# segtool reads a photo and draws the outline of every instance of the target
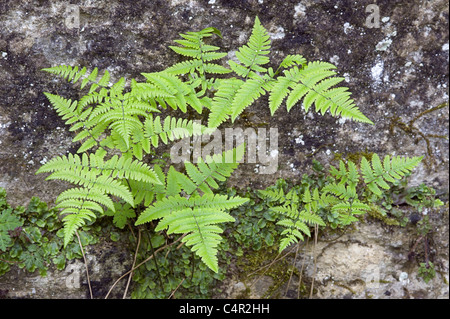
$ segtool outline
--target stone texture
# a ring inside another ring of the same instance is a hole
[[[0,164],[0,187],[5,187],[12,205],[26,204],[33,195],[51,203],[66,185],[58,182],[44,182],[44,176],[35,176],[35,171],[52,157],[76,150],[76,146],[70,144],[71,134],[48,104],[43,92],[56,92],[71,98],[78,98],[76,89],[39,70],[46,67],[62,64],[79,65],[109,70],[113,79],[139,77],[141,72],[158,71],[180,60],[168,47],[179,33],[214,25],[225,37],[214,42],[230,54],[247,41],[256,14],[270,33],[273,41],[271,58],[275,66],[286,54],[302,54],[309,60],[329,61],[337,65],[339,73],[345,77],[358,106],[375,124],[370,126],[304,112],[298,108],[288,113],[282,108],[271,118],[264,98],[247,110],[235,125],[246,128],[260,122],[279,129],[279,170],[273,175],[256,174],[258,167],[252,164],[243,165],[230,180],[230,185],[259,188],[266,187],[280,177],[296,180],[309,170],[313,156],[328,165],[337,153],[345,155],[361,151],[413,156],[426,155],[424,163],[416,170],[411,179],[413,184],[427,183],[448,199],[448,139],[429,138],[430,148],[417,132],[407,132],[391,125],[394,117],[406,123],[424,111],[448,101],[448,2],[443,0],[429,1],[376,1],[380,11],[380,28],[368,28],[366,7],[374,1],[324,0],[271,1],[267,0],[224,1],[164,0],[150,1],[81,1],[75,6],[66,1],[0,1],[0,8]],[[414,124],[423,134],[448,135],[448,107],[421,116]],[[340,250],[350,249],[358,256],[366,254],[367,258],[383,257],[384,243],[374,245],[366,251],[359,244],[343,242],[324,253],[323,258],[336,259]],[[79,25],[72,19],[74,7],[79,9]],[[398,270],[394,267],[391,280],[398,278]],[[327,273],[323,270],[319,280],[324,281]],[[432,296],[443,296],[438,290]],[[322,292],[323,297],[332,296]]]

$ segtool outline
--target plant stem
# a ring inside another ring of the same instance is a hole
[[[154,254],[153,254],[143,261],[124,274],[116,280],[110,289],[105,297],[105,299],[107,299],[112,290],[122,278],[126,277],[129,274],[150,260],[160,251],[173,245],[184,238],[187,234],[185,234],[183,235],[175,241],[171,243],[161,247],[154,251]]]
[[[141,238],[141,231],[142,230],[138,229],[138,240],[135,253],[133,262],[132,266],[132,270],[134,268],[136,261],[137,255],[139,250]],[[123,299],[125,299],[127,294],[128,288],[133,275],[133,271],[131,271],[129,276],[127,284],[123,295]]]
[[[80,237],[77,230],[75,233],[78,239],[79,245],[81,250],[85,265],[86,272],[88,285],[90,294],[90,298],[93,299],[93,295],[91,287],[89,274],[87,262],[83,248]]]

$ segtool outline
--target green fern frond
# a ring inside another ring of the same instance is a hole
[[[151,115],[144,121],[144,132],[141,140],[144,150],[148,153],[150,152],[151,146],[158,147],[160,139],[165,145],[170,141],[174,141],[176,140],[203,134],[206,129],[203,125],[196,123],[195,121],[184,119],[168,116],[163,120],[158,115],[155,119]]]
[[[41,70],[57,75],[65,79],[69,82],[75,83],[81,79],[83,79],[81,85],[82,90],[87,84],[91,82],[92,84],[89,90],[89,93],[93,92],[99,87],[107,87],[109,83],[110,77],[109,71],[105,70],[102,77],[98,79],[98,68],[94,68],[92,72],[88,73],[86,67],[84,67],[80,70],[77,65],[74,67],[65,65],[55,66],[56,67],[45,68]]]
[[[301,55],[287,55],[283,60],[281,63],[279,68],[289,68],[293,66],[298,66],[305,67],[307,64],[307,60]]]
[[[97,189],[81,188],[71,188],[66,190],[59,195],[56,200],[57,204],[65,201],[72,200],[83,200],[83,199],[87,200],[101,204],[114,211],[115,210],[113,202],[110,197],[105,194]]]
[[[300,240],[304,241],[304,235],[310,237],[310,232],[309,227],[317,225],[322,226],[326,226],[321,217],[317,214],[318,210],[323,207],[328,205],[327,196],[320,196],[318,189],[314,189],[312,195],[308,186],[300,196],[295,189],[291,189],[286,195],[283,189],[270,189],[259,191],[260,196],[270,202],[279,203],[279,204],[271,207],[270,210],[279,214],[283,218],[276,223],[284,228],[281,234],[282,238],[280,242],[279,252],[283,251],[287,246]]]
[[[70,214],[63,218],[64,224],[64,240],[66,245],[71,240],[76,229],[84,225],[88,220],[90,221],[96,218],[96,213],[103,213],[103,205],[109,209],[114,211],[114,205],[109,195],[117,197],[123,200],[132,207],[135,207],[134,197],[129,188],[119,180],[126,179],[144,184],[151,184],[155,185],[162,184],[157,173],[145,164],[139,161],[129,158],[114,156],[105,162],[102,155],[92,154],[88,156],[85,152],[82,157],[75,155],[62,156],[54,158],[40,168],[36,173],[52,173],[46,178],[47,180],[56,179],[66,181],[82,187],[72,188],[60,194],[57,199],[57,208],[63,208],[61,215]]]
[[[231,118],[233,122],[243,111],[246,108],[262,95],[266,93],[263,87],[265,83],[265,80],[261,78],[253,78],[248,80],[240,86],[235,94],[231,108]]]
[[[267,200],[269,202],[275,202],[284,203],[286,199],[286,196],[283,189],[278,189],[280,190],[274,189],[266,189],[264,190],[258,190],[258,195],[259,193],[260,198]]]
[[[163,107],[166,103],[175,110],[180,109],[184,114],[187,110],[187,105],[189,105],[193,108],[200,114],[202,113],[202,104],[193,88],[181,80],[176,76],[168,72],[159,72],[155,73],[142,73],[147,79],[147,81],[166,94],[174,97],[161,97],[156,100],[162,103]]]
[[[62,215],[67,214],[62,220],[64,225],[64,247],[66,247],[72,239],[76,231],[83,226],[88,222],[96,218],[95,214],[91,210],[87,209],[73,208],[67,208],[61,212]]]
[[[192,247],[192,251],[196,253],[209,268],[216,272],[218,271],[217,250],[217,246],[221,239],[220,234],[222,230],[217,224],[228,222],[233,222],[234,218],[224,211],[240,206],[249,200],[248,199],[236,197],[229,198],[225,195],[206,194],[202,196],[195,195],[188,198],[177,196],[172,196],[157,202],[145,210],[139,217],[136,223],[138,225],[157,219],[162,218],[155,230],[158,231],[167,229],[167,233],[187,234],[182,241]]]
[[[228,119],[229,115],[231,115],[230,106],[235,98],[237,92],[244,82],[241,80],[232,78],[221,81],[216,93],[214,96],[210,110],[208,122],[208,127],[213,128],[217,127],[222,123]]]
[[[205,160],[199,158],[197,165],[187,162],[185,164],[186,171],[190,178],[180,178],[179,182],[183,189],[189,194],[191,194],[199,190],[205,193],[211,193],[213,189],[217,189],[218,185],[215,181],[225,181],[238,166],[244,155],[245,149],[245,144],[238,145],[238,147],[213,156],[207,156]]]
[[[277,206],[270,209],[281,214],[287,217],[277,222],[277,224],[285,228],[281,234],[283,237],[280,242],[279,252],[282,252],[289,245],[300,240],[304,240],[303,234],[310,237],[310,233],[309,226],[319,225],[324,227],[325,223],[319,216],[314,213],[310,213],[305,210],[302,210],[297,207],[297,205],[291,205],[287,206]]]
[[[368,123],[372,123],[368,118],[363,115],[359,109],[355,106],[354,102],[350,97],[351,94],[346,87],[334,87],[344,80],[344,78],[336,77],[335,66],[329,63],[317,61],[308,63],[300,56],[294,58],[291,57],[282,63],[279,69],[288,65],[295,65],[284,71],[284,76],[278,76],[271,86],[269,97],[269,106],[272,116],[286,98],[286,106],[288,111],[299,102],[303,100],[303,107],[306,112],[315,104],[315,112],[324,114],[328,111],[334,116],[340,116],[362,122]],[[292,61],[300,62],[301,68],[296,65]]]
[[[229,64],[232,70],[240,76],[246,78],[253,72],[267,72],[267,69],[263,65],[269,64],[270,60],[267,55],[270,53],[271,44],[270,37],[266,29],[262,26],[258,17],[256,17],[249,41],[236,52],[236,56],[240,63],[240,64],[230,60]]]
[[[414,157],[410,158],[398,156],[391,159],[389,155],[384,158],[383,163],[377,154],[373,154],[371,164],[364,156],[361,161],[361,170],[365,183],[370,191],[379,196],[381,196],[382,192],[379,187],[386,189],[390,188],[386,181],[391,182],[401,178],[412,171],[421,161],[424,157]]]
[[[197,72],[204,82],[206,80],[205,75],[208,74],[226,74],[232,71],[218,64],[206,62],[219,60],[226,56],[228,53],[217,52],[220,48],[216,46],[206,44],[203,40],[204,38],[209,37],[215,34],[222,38],[220,31],[218,29],[209,27],[197,32],[189,32],[185,34],[180,34],[183,39],[174,41],[182,46],[168,46],[175,52],[186,57],[190,58],[190,60],[178,63],[166,70],[169,73],[178,75],[183,74],[187,74]]]
[[[95,179],[97,175],[103,174],[103,177],[108,176],[121,179],[123,178],[155,184],[162,184],[155,172],[146,164],[136,160],[128,159],[114,155],[111,159],[104,161],[102,156],[91,153],[88,157],[87,153],[83,153],[81,158],[78,154],[70,154],[67,156],[61,156],[54,158],[39,168],[37,173],[53,173],[47,178],[54,179],[57,175],[59,179],[65,173],[80,173],[83,178],[78,181],[75,180],[74,183],[78,183],[83,181],[82,185],[91,178]],[[67,175],[67,179],[71,179],[73,175]]]
[[[71,99],[66,99],[58,95],[55,95],[50,93],[44,92],[44,94],[50,102],[53,107],[62,120],[66,120],[66,124],[71,124],[75,122],[79,121],[79,117],[80,115],[78,111],[77,106],[78,102],[70,100]]]

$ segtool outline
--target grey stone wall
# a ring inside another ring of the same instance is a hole
[[[425,183],[448,195],[448,138],[422,137],[429,135],[448,135],[448,106],[423,115],[414,122],[415,129],[404,127],[399,122],[407,123],[425,111],[448,101],[448,64],[449,60],[448,19],[448,2],[443,0],[429,1],[372,0],[360,1],[289,0],[283,1],[255,0],[214,0],[96,1],[88,0],[75,2],[63,1],[16,1],[0,0],[0,187],[5,187],[12,205],[26,204],[33,195],[51,203],[66,185],[56,182],[44,182],[44,176],[35,176],[35,171],[52,157],[77,150],[70,142],[72,136],[50,106],[42,92],[47,91],[77,98],[76,90],[39,69],[61,64],[78,65],[109,70],[114,79],[140,77],[140,73],[161,70],[181,59],[168,48],[179,33],[213,26],[222,31],[223,39],[216,39],[214,43],[231,54],[248,39],[256,15],[272,36],[272,60],[275,66],[286,54],[302,54],[309,60],[329,61],[337,65],[339,73],[345,77],[359,108],[373,121],[374,125],[360,124],[311,113],[305,114],[299,107],[288,113],[281,108],[271,118],[266,99],[262,99],[246,111],[235,125],[247,127],[261,123],[279,130],[279,168],[275,174],[267,175],[258,174],[258,167],[252,164],[243,164],[230,181],[233,186],[263,188],[280,177],[297,179],[310,168],[312,156],[328,165],[337,153],[345,155],[362,151],[411,156],[425,156],[424,162],[411,177],[414,184]]]

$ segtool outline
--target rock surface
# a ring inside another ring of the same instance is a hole
[[[448,101],[448,65],[449,59],[448,2],[443,0],[429,1],[376,1],[380,17],[374,16],[372,1],[326,0],[271,1],[267,0],[213,0],[99,1],[83,0],[72,6],[66,1],[0,1],[0,118],[0,187],[5,187],[12,205],[26,204],[33,195],[51,203],[66,185],[58,182],[44,182],[44,176],[34,176],[39,166],[55,156],[73,152],[76,148],[70,143],[72,135],[51,107],[42,92],[55,92],[74,99],[77,91],[39,70],[45,67],[66,64],[109,69],[113,79],[139,77],[141,72],[159,71],[178,61],[179,57],[168,48],[179,33],[211,26],[218,28],[224,37],[214,43],[230,54],[247,40],[256,15],[269,31],[273,40],[271,57],[274,65],[288,54],[302,54],[309,60],[329,61],[337,65],[339,73],[344,76],[356,102],[365,115],[374,121],[374,125],[365,125],[304,112],[297,107],[288,114],[282,107],[271,118],[265,98],[252,106],[235,124],[244,128],[260,122],[279,129],[278,171],[270,175],[257,174],[259,168],[253,164],[242,165],[230,182],[231,186],[264,188],[280,177],[296,180],[311,167],[312,156],[328,165],[336,155],[347,155],[362,151],[411,156],[426,156],[424,162],[412,176],[412,184],[424,183],[437,189],[448,200],[448,168],[449,156],[448,139],[434,137],[422,138],[427,135],[448,135],[448,106],[429,113],[422,113]],[[378,238],[389,234],[362,226],[360,231],[350,235],[331,248],[324,250],[318,268],[318,281],[330,284],[340,279],[339,270],[349,270],[347,261],[360,268],[359,260],[384,259],[386,249],[391,249],[387,242],[377,242]],[[391,256],[383,267],[391,267],[390,276],[383,280],[397,282],[402,269]],[[333,287],[336,292],[318,290],[318,297],[343,297],[349,289]],[[437,285],[433,292],[425,294],[431,298],[448,297],[448,283],[446,290]],[[384,283],[380,289],[391,289],[394,296],[402,297],[403,286],[389,288]],[[414,123],[415,129],[407,128],[398,123],[407,123],[422,114]],[[359,298],[363,292],[356,282],[352,289]],[[42,292],[41,297],[52,297],[52,292]],[[371,245],[367,249],[354,241]],[[353,252],[357,259],[348,256],[346,252]],[[448,234],[448,216],[445,225]],[[448,245],[448,236],[442,245]],[[448,281],[448,254],[446,268]]]

